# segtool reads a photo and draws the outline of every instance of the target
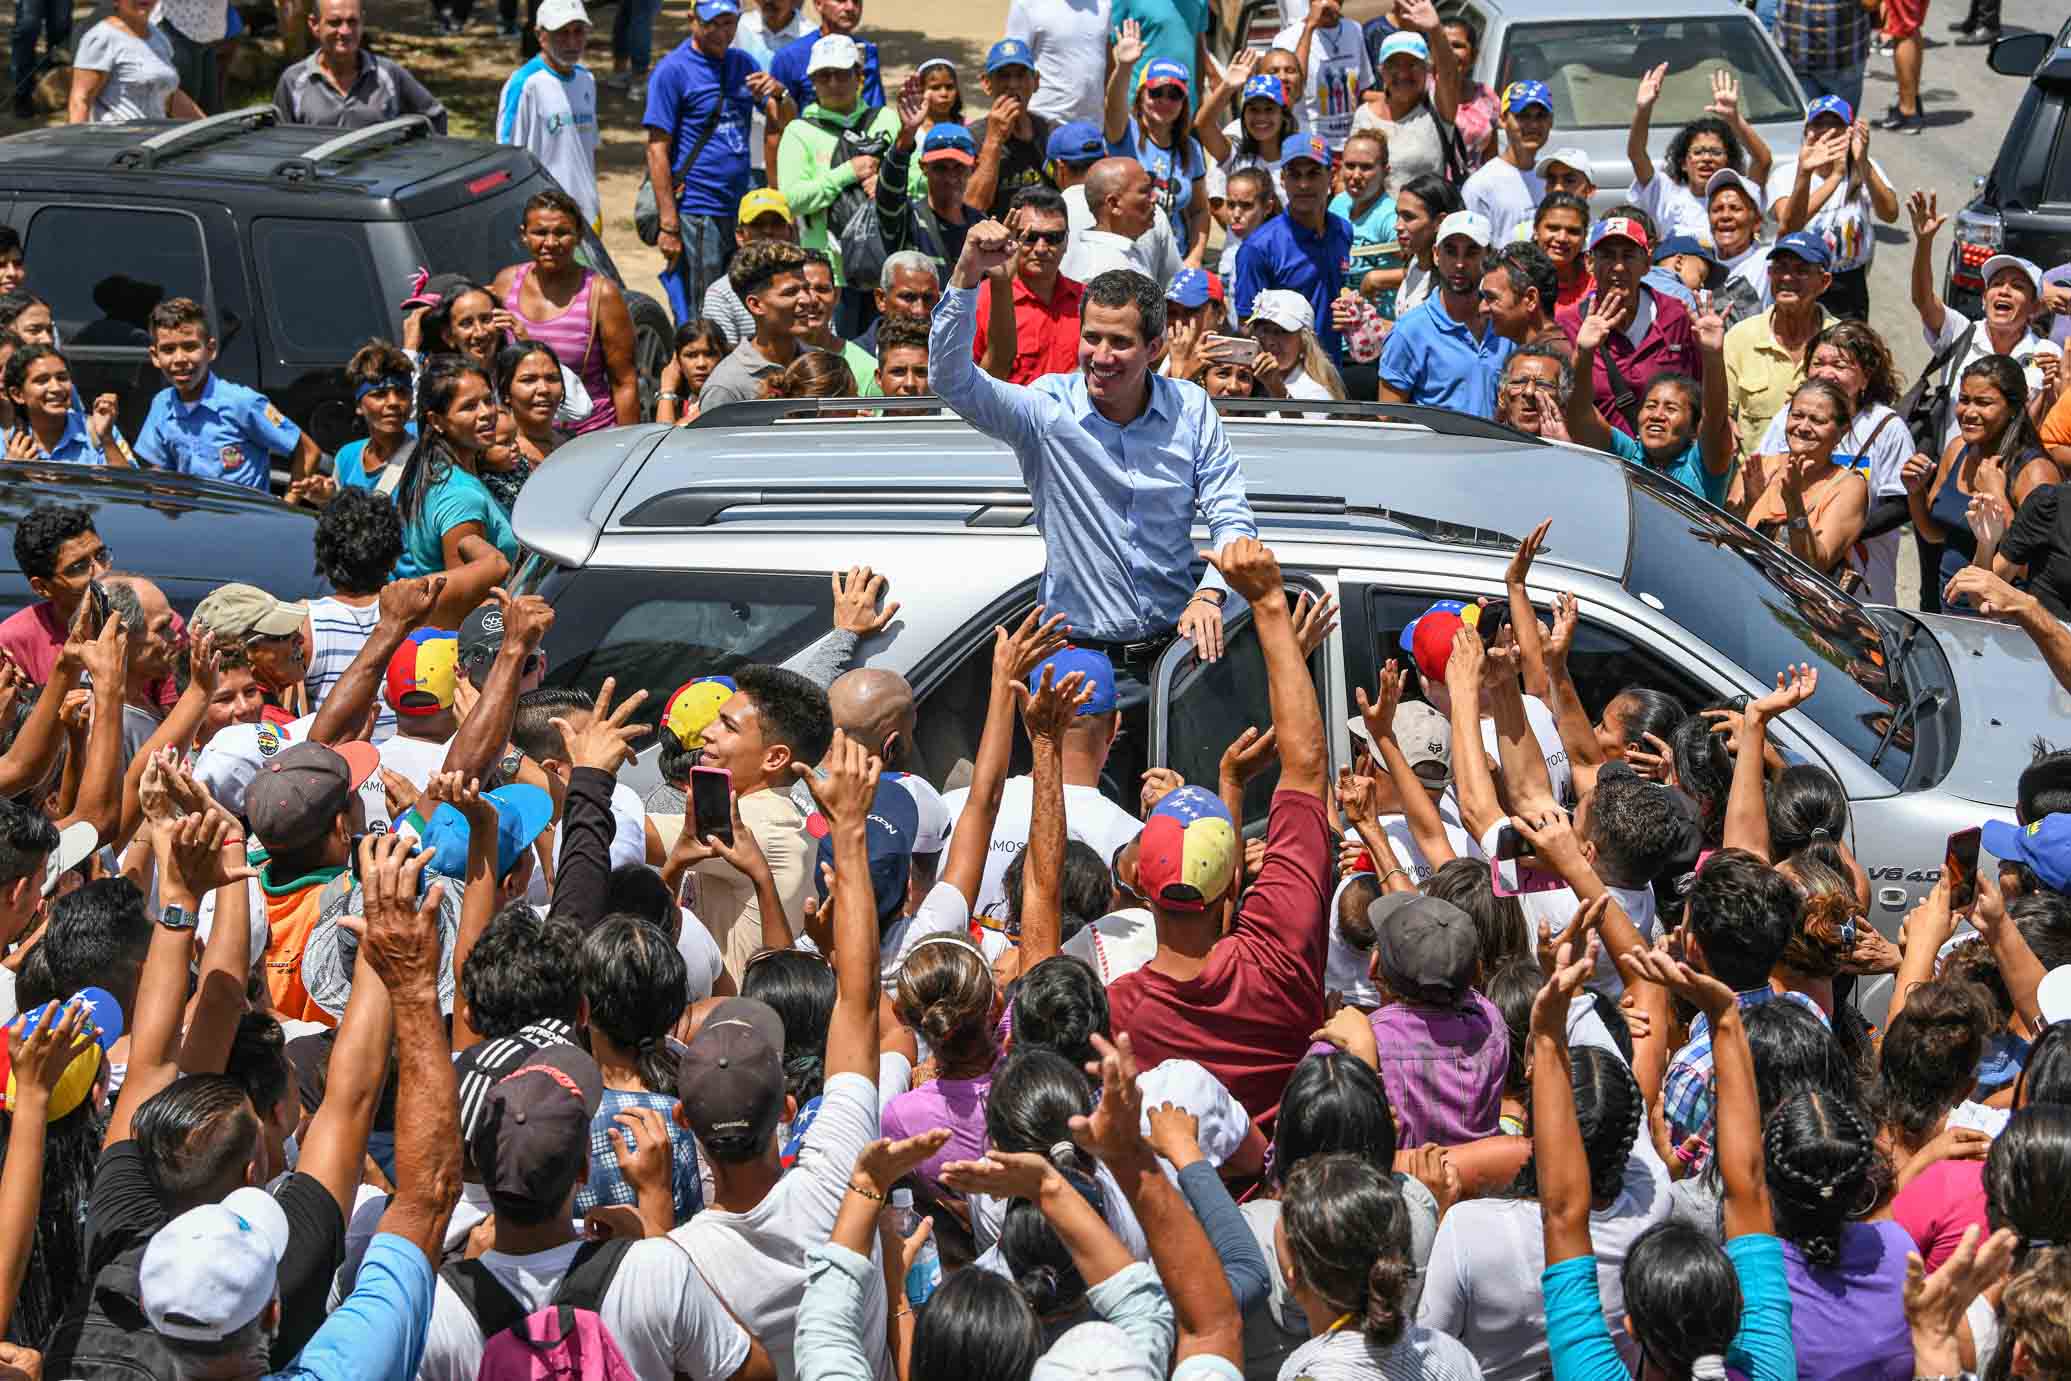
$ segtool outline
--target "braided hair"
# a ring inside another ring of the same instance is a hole
[[[1867,1211],[1878,1197],[1877,1149],[1871,1124],[1853,1104],[1824,1090],[1807,1089],[1787,1097],[1768,1118],[1764,1131],[1764,1157],[1778,1235],[1795,1244],[1810,1266],[1832,1265],[1839,1259],[1841,1230],[1846,1221]]]
[[[1611,1053],[1596,1046],[1576,1046],[1570,1050],[1571,1078],[1577,1118],[1588,1162],[1592,1203],[1614,1200],[1620,1192],[1628,1162],[1645,1113],[1644,1097],[1628,1066]],[[1521,1168],[1514,1188],[1526,1196],[1537,1197],[1536,1162],[1532,1159]]]

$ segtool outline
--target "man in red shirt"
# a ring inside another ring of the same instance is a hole
[[[1249,602],[1266,666],[1272,722],[1277,729],[1281,776],[1272,801],[1263,865],[1224,935],[1222,900],[1235,882],[1243,848],[1227,810],[1206,790],[1183,787],[1158,804],[1140,839],[1136,883],[1156,917],[1157,952],[1146,966],[1120,978],[1108,990],[1113,1030],[1128,1032],[1144,1067],[1172,1058],[1193,1059],[1222,1081],[1264,1129],[1270,1129],[1285,1085],[1325,1018],[1324,985],[1332,835],[1322,800],[1328,757],[1318,700],[1295,634],[1277,560],[1253,538],[1239,538],[1209,558],[1233,590]]]
[[[42,601],[19,610],[0,624],[0,647],[37,686],[47,684],[72,622],[92,583],[110,570],[112,556],[95,531],[90,508],[47,504],[34,506],[18,523],[12,540],[16,566]]]
[[[1649,229],[1631,216],[1611,215],[1596,225],[1590,235],[1588,261],[1595,287],[1590,294],[1556,311],[1556,321],[1570,341],[1579,331],[1581,320],[1592,312],[1596,295],[1617,290],[1625,296],[1622,320],[1597,351],[1592,377],[1574,381],[1577,389],[1589,389],[1606,424],[1619,431],[1634,435],[1639,404],[1655,376],[1671,372],[1701,378],[1702,362],[1689,312],[1676,300],[1641,283],[1652,262]]]
[[[992,296],[998,280],[989,276],[979,287],[974,359],[989,375],[1023,386],[1046,374],[1074,372],[1078,367],[1079,317],[1084,285],[1059,273],[1070,225],[1063,196],[1049,187],[1030,187],[1014,195],[1007,221],[1020,240],[1019,252],[1011,264],[1011,305]]]

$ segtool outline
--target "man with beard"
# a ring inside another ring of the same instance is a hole
[[[1644,285],[1641,280],[1650,271],[1650,236],[1639,222],[1628,216],[1610,216],[1598,224],[1591,233],[1588,250],[1595,291],[1556,313],[1556,319],[1571,339],[1578,333],[1582,319],[1595,310],[1597,302],[1616,291],[1620,308],[1614,329],[1597,352],[1593,370],[1585,376],[1578,371],[1577,388],[1591,399],[1609,426],[1630,436],[1636,432],[1639,407],[1654,376],[1677,372],[1695,378],[1701,365],[1688,311],[1671,297]]]
[[[1481,307],[1483,262],[1490,235],[1488,220],[1470,211],[1452,212],[1439,226],[1434,262],[1440,290],[1399,318],[1383,349],[1379,365],[1381,401],[1445,407],[1482,417],[1494,416],[1498,375],[1514,346],[1486,323]]]

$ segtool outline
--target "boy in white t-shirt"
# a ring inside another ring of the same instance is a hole
[[[1460,188],[1466,210],[1486,217],[1492,228],[1491,244],[1507,245],[1521,228],[1528,231],[1545,190],[1544,180],[1536,169],[1539,152],[1547,144],[1554,124],[1551,91],[1542,81],[1526,80],[1511,83],[1504,94],[1501,122],[1505,137],[1504,151],[1474,172]]]

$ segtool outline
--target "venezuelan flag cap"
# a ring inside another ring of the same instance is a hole
[[[1149,816],[1140,839],[1137,878],[1138,889],[1161,906],[1172,910],[1201,910],[1225,894],[1234,878],[1241,845],[1232,817],[1215,793],[1190,785],[1168,793]]]
[[[704,746],[703,733],[716,719],[720,709],[738,690],[733,678],[722,676],[707,676],[693,679],[677,689],[666,703],[661,719],[662,726],[674,737],[685,751],[699,750]]]
[[[459,661],[457,636],[451,631],[420,629],[410,635],[391,658],[386,675],[386,701],[401,716],[428,716],[454,706]]]

